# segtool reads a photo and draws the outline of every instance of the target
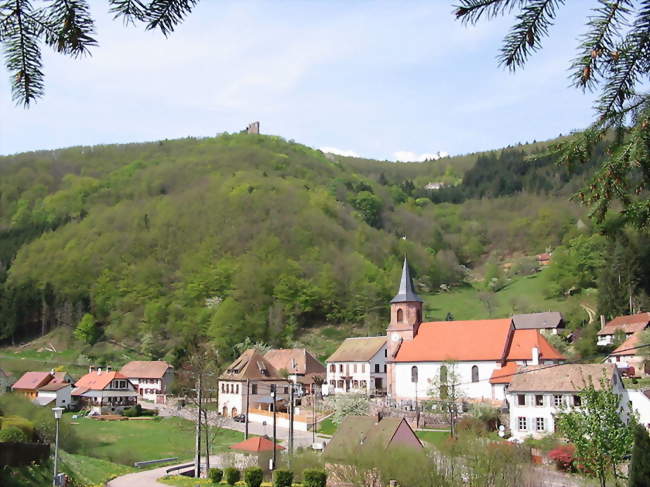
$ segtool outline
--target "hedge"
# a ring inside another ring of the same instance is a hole
[[[292,487],[293,476],[293,472],[289,470],[282,469],[278,469],[273,472],[273,487]]]
[[[303,483],[304,487],[326,487],[327,475],[325,471],[317,469],[305,469],[303,472]]]
[[[227,484],[234,486],[240,479],[240,472],[237,468],[229,467],[225,469],[223,473]]]
[[[252,466],[247,468],[244,472],[244,479],[247,487],[260,487],[263,480],[263,472],[261,468],[257,466]]]
[[[216,484],[220,483],[223,477],[223,472],[221,469],[217,468],[210,468],[208,474],[208,476],[212,483]]]

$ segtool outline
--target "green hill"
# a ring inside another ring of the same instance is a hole
[[[225,134],[214,138],[173,140],[154,143],[73,148],[0,157],[0,339],[10,343],[32,338],[63,326],[72,330],[88,312],[102,340],[111,340],[150,357],[176,359],[196,340],[210,339],[226,357],[234,355],[233,346],[247,338],[286,346],[315,329],[330,326],[375,331],[382,329],[404,254],[408,256],[422,293],[438,289],[441,283],[454,284],[472,278],[467,269],[475,269],[490,256],[528,255],[556,245],[577,232],[577,222],[585,212],[563,198],[549,198],[547,192],[523,191],[501,198],[434,204],[422,184],[440,177],[460,179],[480,155],[449,158],[417,164],[400,164],[336,157],[277,137]],[[89,356],[101,354],[101,347],[86,345],[82,351]]]

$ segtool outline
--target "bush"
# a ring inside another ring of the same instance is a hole
[[[136,404],[135,406],[128,408],[123,411],[123,415],[127,417],[137,417],[142,415],[142,408],[140,404]]]
[[[244,480],[247,486],[248,487],[260,487],[263,480],[263,472],[261,468],[256,466],[252,466],[245,469],[244,474]]]
[[[467,433],[473,436],[481,437],[486,435],[488,431],[485,423],[479,419],[469,416],[464,416],[457,424],[457,430],[459,434]]]
[[[327,475],[325,471],[317,469],[307,469],[303,471],[303,487],[326,487]]]
[[[23,417],[17,416],[9,416],[2,418],[2,430],[12,427],[18,428],[20,430],[24,433],[26,439],[32,439],[35,430],[35,426],[33,422]]]
[[[292,487],[293,477],[293,472],[289,470],[282,469],[278,469],[273,472],[273,487]]]
[[[208,473],[208,477],[214,485],[220,483],[223,477],[223,470],[222,470],[218,468],[210,468]]]
[[[10,426],[0,430],[0,443],[5,442],[26,442],[28,438],[24,431],[16,426]]]
[[[237,468],[229,467],[225,469],[224,470],[223,474],[224,476],[227,484],[234,486],[236,482],[240,481],[240,472]]]
[[[563,445],[550,451],[548,455],[551,459],[555,462],[558,469],[564,471],[571,471],[574,469],[575,453],[575,447],[572,445]]]

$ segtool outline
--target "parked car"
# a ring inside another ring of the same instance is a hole
[[[233,419],[235,422],[239,422],[243,423],[246,422],[246,415],[244,414],[239,414],[241,415],[234,416]]]

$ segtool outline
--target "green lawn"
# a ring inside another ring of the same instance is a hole
[[[428,443],[435,446],[439,445],[443,442],[450,437],[450,431],[416,431],[416,435],[424,442]]]
[[[338,427],[338,425],[334,423],[331,417],[320,422],[318,430],[318,434],[319,433],[330,435],[333,435],[336,431]]]
[[[626,388],[631,389],[645,389],[650,388],[650,378],[642,378],[636,379],[624,378],[623,381]]]
[[[95,457],[126,465],[131,465],[137,461],[143,461],[174,457],[178,457],[180,461],[191,458],[194,450],[194,424],[190,421],[174,417],[157,420],[123,421],[99,421],[87,418],[79,419],[76,425],[72,426],[85,443],[87,453]],[[243,440],[243,433],[224,429],[218,429],[212,444],[212,452],[225,451],[230,445]],[[71,415],[65,414],[66,421],[71,421]]]
[[[61,450],[62,469],[67,473],[71,474],[80,482],[84,485],[104,485],[107,481],[119,476],[136,471],[136,468],[114,463],[100,459],[82,455],[70,454]]]
[[[194,478],[177,475],[168,476],[158,479],[158,482],[178,487],[210,486],[215,485],[208,479],[194,479]],[[219,484],[224,487],[225,487],[225,484]]]

